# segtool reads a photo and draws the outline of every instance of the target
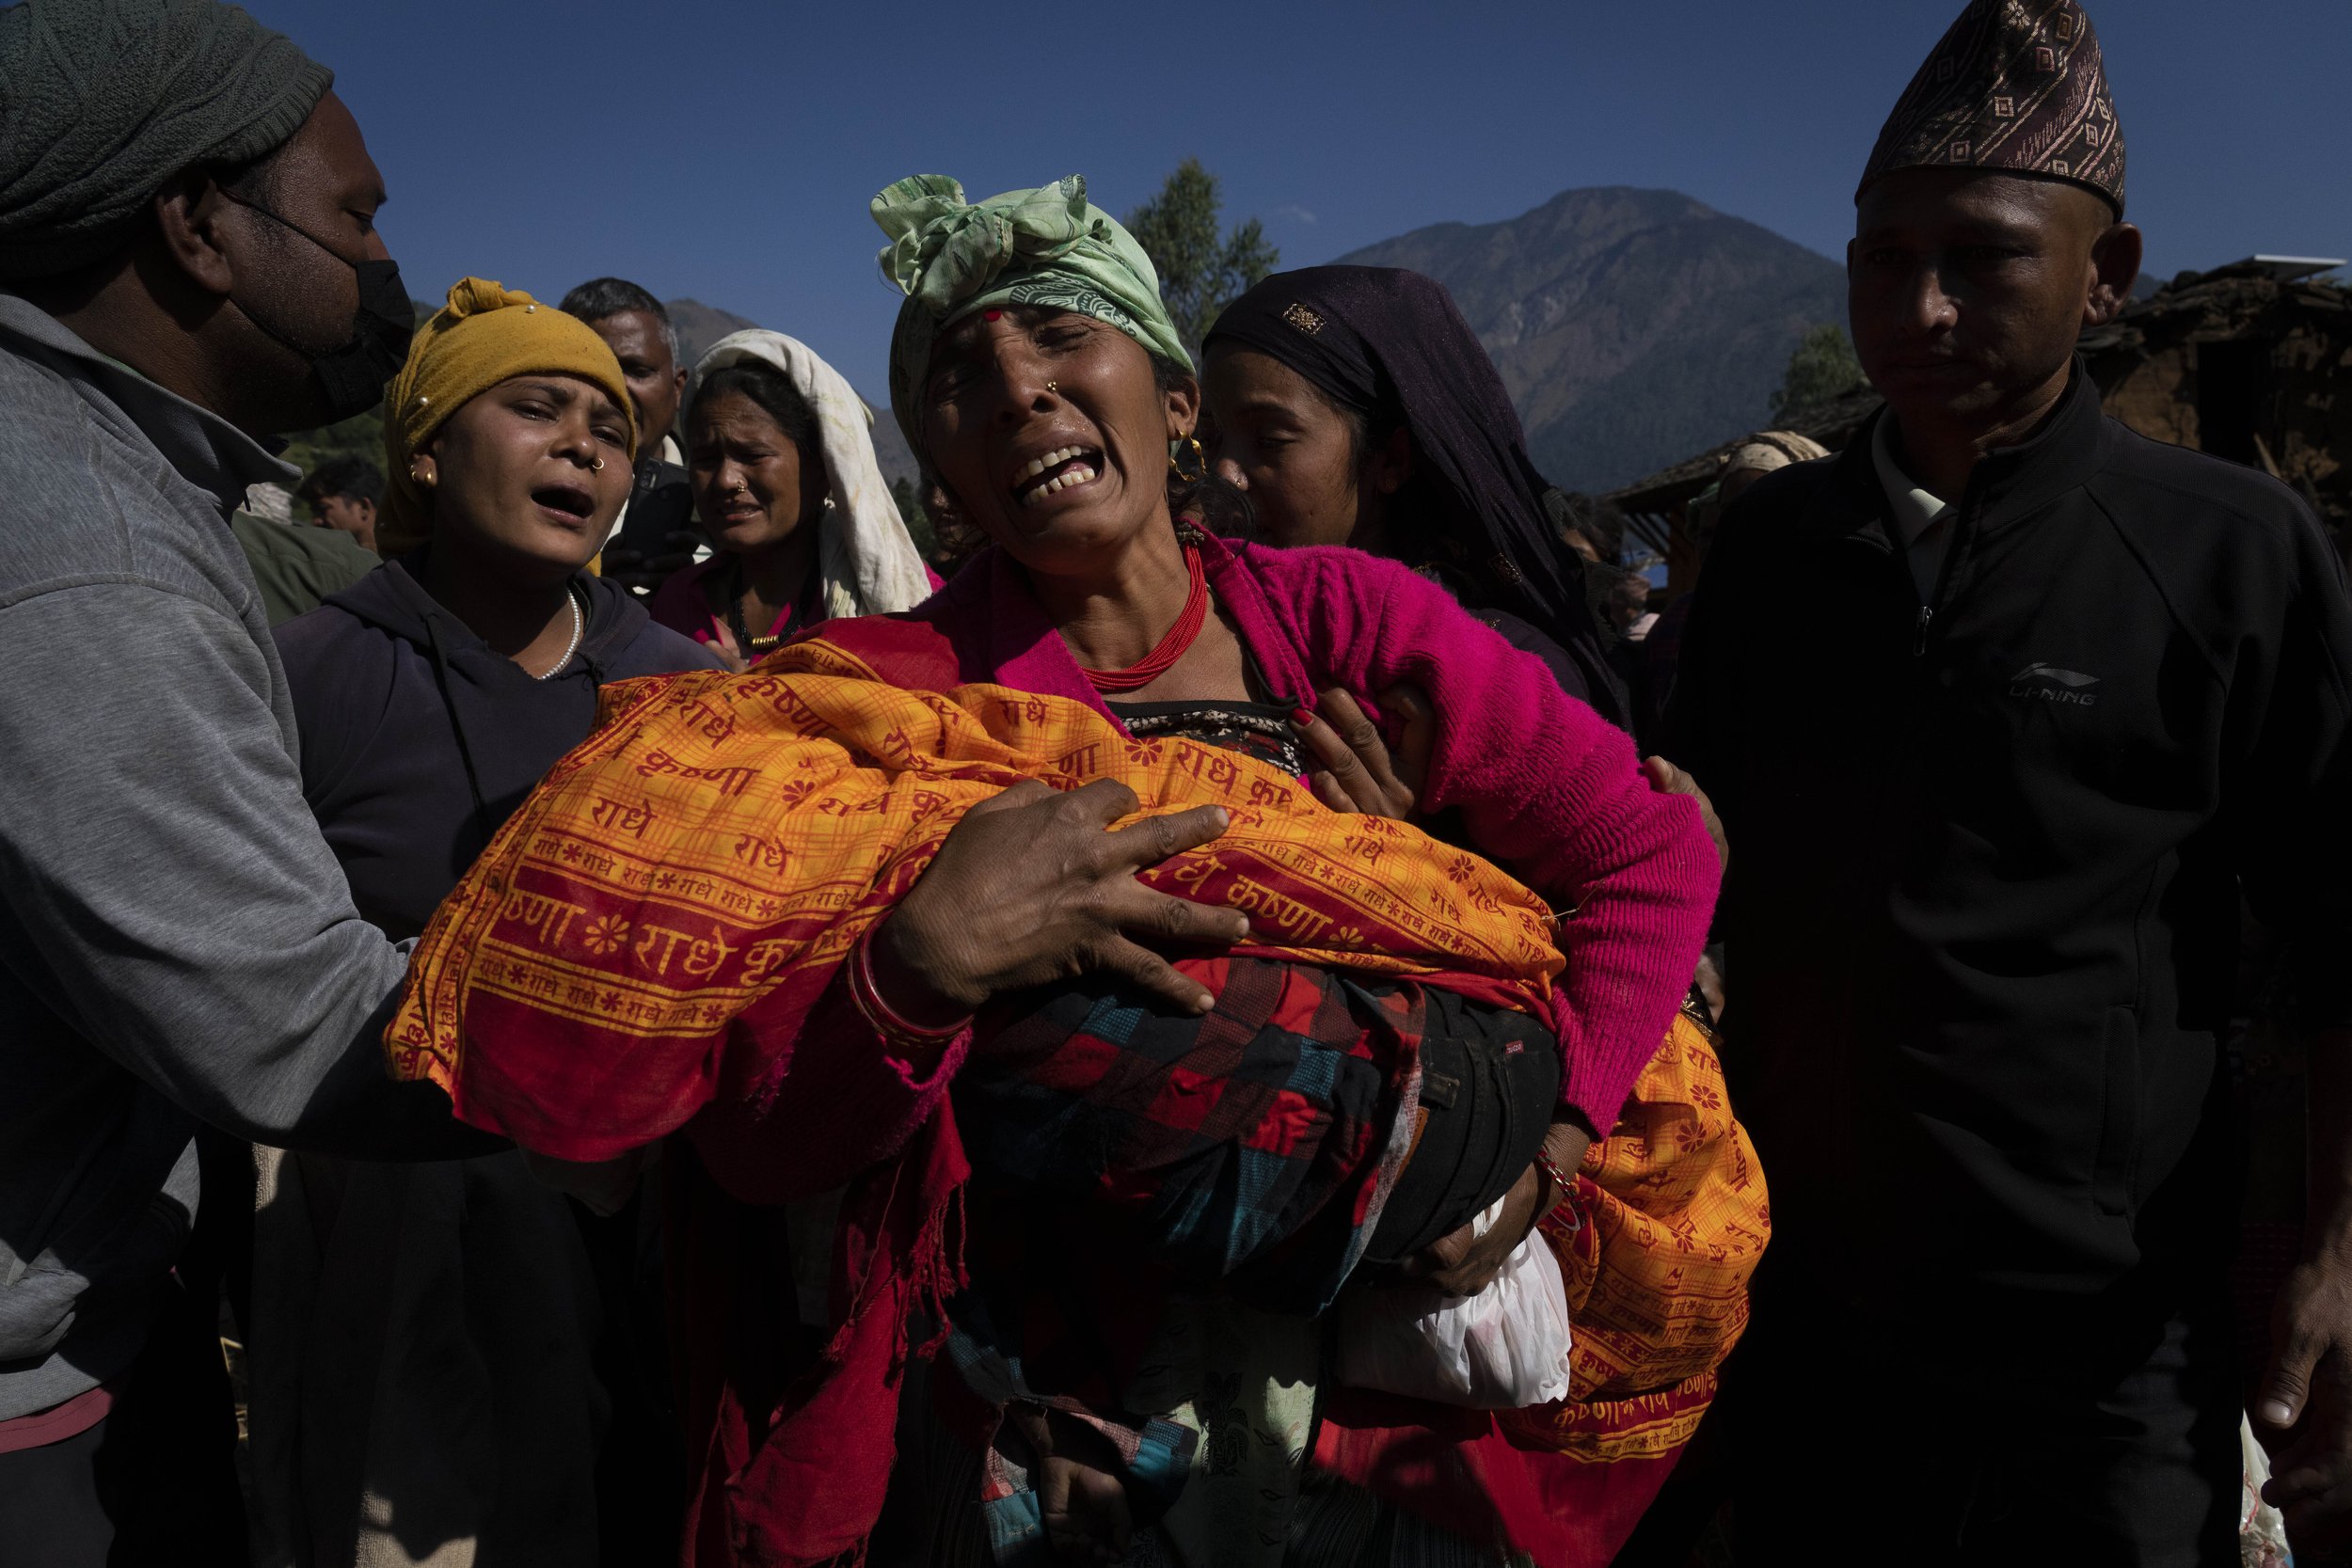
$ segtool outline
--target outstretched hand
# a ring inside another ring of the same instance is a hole
[[[2316,1030],[2307,1038],[2308,1230],[2304,1258],[2283,1282],[2275,1308],[2270,1359],[2252,1415],[2265,1426],[2282,1435],[2263,1497],[2280,1510],[2297,1553],[2352,1543],[2352,1028],[2333,1026]]]
[[[914,1020],[946,1022],[968,1016],[996,994],[1104,970],[1194,1013],[1205,1013],[1215,1002],[1209,991],[1136,938],[1165,945],[1228,945],[1248,935],[1248,918],[1240,911],[1195,903],[1144,887],[1135,873],[1219,837],[1229,819],[1222,807],[1203,807],[1152,816],[1115,830],[1111,825],[1139,809],[1135,792],[1116,781],[1099,780],[1064,794],[1029,780],[972,809],[947,835],[939,852],[875,937],[875,980],[892,1005]]]
[[[1133,1514],[1120,1476],[1123,1466],[1119,1454],[1100,1433],[1068,1412],[1014,1401],[1006,1411],[1007,1420],[1018,1428],[1039,1456],[1034,1480],[1041,1521],[1050,1546],[1061,1562],[1116,1564],[1126,1560],[1133,1538]]]
[[[2256,1419],[2286,1438],[2274,1455],[2272,1478],[2264,1488],[2264,1499],[2280,1510],[2296,1551],[2352,1543],[2352,1261],[2328,1259],[2300,1263],[2287,1277],[2276,1304],[2270,1361],[2256,1405]]]

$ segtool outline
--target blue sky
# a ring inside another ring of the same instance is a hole
[[[892,178],[948,172],[977,196],[1082,171],[1100,205],[1123,214],[1185,155],[1197,155],[1224,180],[1228,215],[1260,215],[1288,264],[1309,264],[1431,222],[1506,219],[1573,185],[1673,187],[1834,257],[1851,230],[1852,182],[1884,114],[1961,0],[1661,0],[1493,5],[1198,0],[1184,6],[760,3],[756,0],[244,0],[336,71],[394,197],[382,225],[414,295],[434,299],[467,271],[550,295],[608,271],[751,316],[811,342],[879,404],[894,296],[879,279],[867,198]],[[2132,216],[2148,230],[2149,269],[2161,277],[2260,251],[2352,257],[2352,0],[2091,0],[2128,144]]]

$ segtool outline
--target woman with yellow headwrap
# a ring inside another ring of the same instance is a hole
[[[457,1162],[399,1166],[287,1154],[270,1162],[259,1230],[253,1431],[262,1537],[304,1548],[287,1560],[434,1561],[451,1543],[470,1542],[480,1561],[659,1560],[674,1547],[679,1504],[655,1393],[631,1373],[660,1363],[660,1330],[626,1288],[599,1292],[598,1280],[638,1276],[636,1212],[604,1221],[537,1183],[511,1149]],[[395,938],[416,935],[506,816],[557,760],[590,734],[602,684],[626,677],[717,667],[706,649],[653,623],[634,597],[584,571],[628,496],[635,435],[619,363],[593,330],[527,294],[467,277],[419,332],[386,401],[386,565],[276,633],[299,721],[304,790],[363,915]],[[600,1466],[630,1476],[628,1486],[597,1486]]]

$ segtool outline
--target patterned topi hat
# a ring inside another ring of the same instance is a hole
[[[2125,150],[2094,29],[2077,0],[1971,0],[1908,86],[1878,138],[1856,191],[1856,198],[1884,174],[1910,167],[1968,167],[2059,179],[2085,186],[2106,198],[2121,216],[2124,203]]]

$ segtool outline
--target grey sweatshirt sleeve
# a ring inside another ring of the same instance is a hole
[[[267,653],[241,623],[164,584],[115,578],[51,588],[0,608],[0,961],[95,1048],[195,1117],[254,1142],[369,1158],[441,1158],[501,1146],[454,1123],[437,1088],[389,1080],[379,1037],[405,969],[405,953],[357,914],[341,869],[310,813],[269,693],[281,685]]]

